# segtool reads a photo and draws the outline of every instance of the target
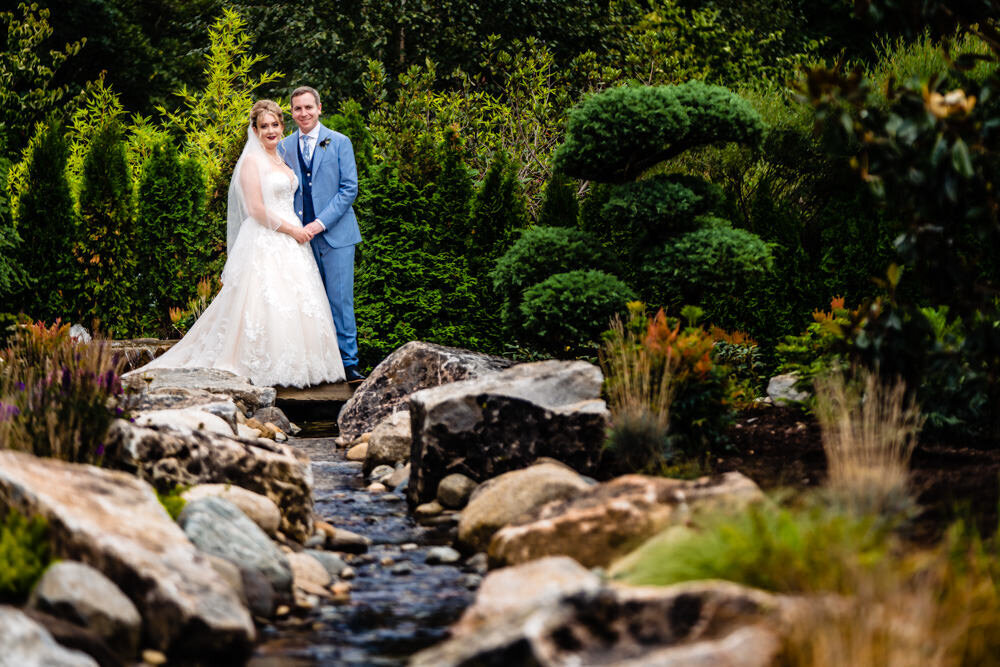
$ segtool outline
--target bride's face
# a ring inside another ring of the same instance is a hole
[[[275,149],[277,145],[283,137],[283,126],[280,120],[274,114],[264,113],[258,117],[256,131],[257,135],[265,149],[270,150]]]

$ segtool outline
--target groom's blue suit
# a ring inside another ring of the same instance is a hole
[[[312,150],[311,164],[306,163],[299,149],[299,129],[281,141],[281,153],[286,163],[297,173],[299,184],[295,197],[295,209],[305,224],[318,218],[327,229],[313,238],[311,246],[321,273],[333,316],[341,354],[345,367],[358,366],[357,335],[353,302],[354,262],[355,248],[362,240],[356,216],[352,207],[358,191],[357,169],[352,145],[348,137],[319,124],[319,133],[316,146]]]

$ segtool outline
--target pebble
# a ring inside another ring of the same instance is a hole
[[[382,482],[387,480],[395,473],[395,469],[391,466],[383,464],[375,467],[370,473],[369,478],[378,482]]]
[[[478,552],[465,561],[465,568],[471,572],[482,575],[488,571],[488,555],[484,552]]]
[[[403,498],[393,493],[383,493],[379,498],[379,500],[389,502],[398,502],[403,500]]]
[[[380,493],[384,494],[388,490],[386,486],[380,482],[373,482],[366,487],[366,491],[370,493]]]
[[[469,590],[475,590],[482,584],[483,577],[477,574],[465,574],[460,580],[462,585]]]
[[[394,575],[402,576],[411,574],[413,571],[413,566],[410,562],[406,561],[402,561],[393,566],[390,571]]]
[[[355,578],[357,575],[356,571],[352,566],[348,566],[340,571],[339,576],[342,580],[349,580]]]
[[[458,551],[451,547],[445,546],[439,546],[429,549],[426,556],[426,562],[429,564],[448,564],[457,562],[461,559],[461,555]]]
[[[379,560],[379,564],[383,566],[389,566],[394,564],[395,560],[390,556],[385,556]]]
[[[404,552],[411,551],[418,549],[419,545],[410,541],[409,543],[405,543],[400,546],[400,550]]]
[[[143,662],[152,665],[162,665],[166,663],[167,660],[166,655],[159,651],[151,649],[147,649],[142,652],[142,658]]]

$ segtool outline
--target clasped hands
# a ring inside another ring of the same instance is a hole
[[[322,233],[325,229],[319,222],[315,220],[298,229],[293,229],[292,236],[300,243],[305,243],[311,241],[317,234]]]

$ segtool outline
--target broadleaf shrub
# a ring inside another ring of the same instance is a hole
[[[520,308],[525,336],[542,349],[556,356],[564,357],[594,351],[602,333],[613,316],[626,310],[626,303],[634,299],[633,291],[619,279],[602,271],[592,270],[577,270],[553,275],[541,282],[531,286],[524,293]]]

